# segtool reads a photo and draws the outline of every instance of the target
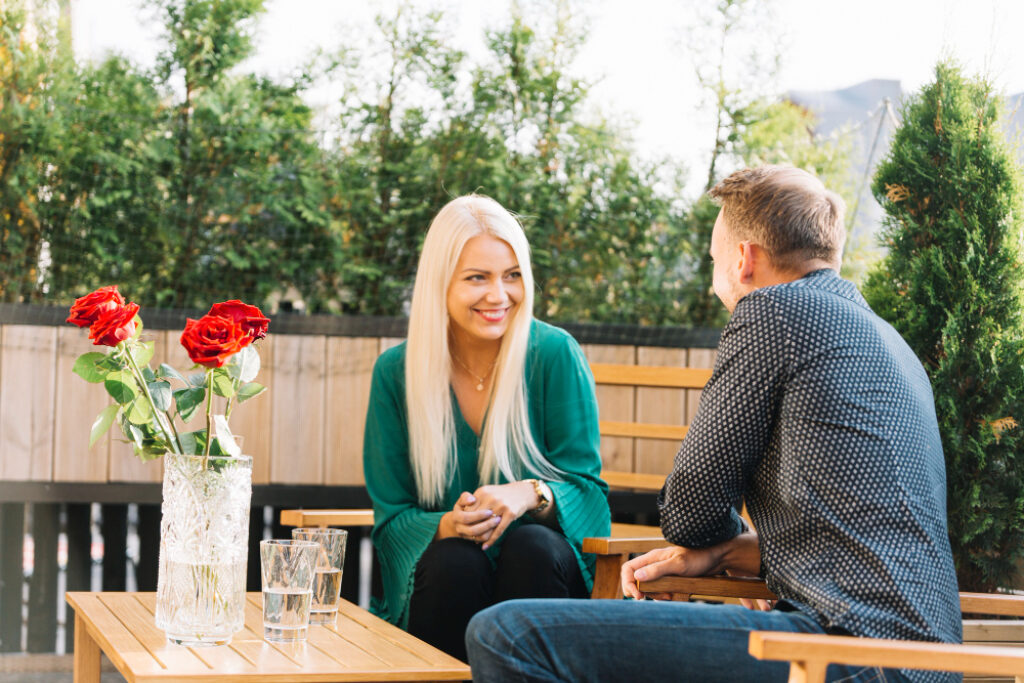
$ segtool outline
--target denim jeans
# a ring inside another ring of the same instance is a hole
[[[756,660],[748,652],[749,633],[754,630],[823,633],[822,627],[799,611],[753,611],[737,605],[712,605],[699,603],[621,600],[527,600],[505,602],[480,612],[471,621],[465,635],[474,683],[503,683],[515,681],[623,682],[656,681],[735,682],[752,681],[763,683],[788,680],[788,663]],[[828,670],[828,681],[906,681],[898,671],[832,666]]]

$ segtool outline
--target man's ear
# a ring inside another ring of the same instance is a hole
[[[760,261],[763,255],[758,247],[749,241],[744,240],[738,243],[738,248],[740,251],[740,257],[737,264],[739,282],[743,284],[752,284],[755,273],[760,264]]]

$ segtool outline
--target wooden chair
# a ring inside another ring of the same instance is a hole
[[[1024,647],[935,643],[898,640],[779,632],[754,631],[750,634],[749,653],[759,659],[791,662],[789,683],[817,683],[825,680],[826,667],[832,663],[856,666],[937,670],[993,676],[1014,676],[1018,683],[1024,683]],[[715,577],[668,577],[640,583],[641,592],[670,593],[682,599],[701,596],[772,599],[776,597],[759,578]],[[982,614],[1024,617],[1024,595],[992,594],[961,592],[959,596],[962,614]]]

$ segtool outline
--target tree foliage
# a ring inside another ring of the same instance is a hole
[[[1008,586],[1024,555],[1024,411],[1024,327],[1021,286],[1024,275],[1020,171],[1006,145],[1000,122],[1002,106],[988,83],[966,78],[955,64],[940,63],[933,82],[907,102],[889,154],[878,168],[872,190],[886,213],[884,234],[889,254],[869,276],[865,293],[873,308],[893,324],[920,357],[931,379],[947,465],[949,528],[961,589],[984,590]]]

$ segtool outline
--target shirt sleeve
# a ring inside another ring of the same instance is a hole
[[[772,439],[790,345],[785,326],[776,304],[766,295],[754,291],[739,302],[729,323],[723,331],[712,376],[703,391],[696,415],[676,457],[674,465],[659,498],[662,529],[666,539],[677,545],[696,548],[711,547],[743,532],[744,524],[735,507],[745,492],[754,471]]]
[[[378,612],[394,623],[403,623],[411,591],[416,563],[434,538],[444,511],[427,511],[419,507],[414,478],[410,466],[404,387],[400,379],[404,368],[392,358],[386,363],[383,356],[374,366],[364,440],[363,461],[367,490],[373,502],[374,516],[373,541],[379,555],[384,591],[383,603],[377,603]]]
[[[610,514],[607,501],[608,486],[600,477],[601,466],[598,409],[593,378],[586,360],[578,344],[569,335],[559,336],[559,341],[548,349],[543,376],[544,393],[543,410],[543,443],[539,444],[552,464],[564,473],[564,480],[547,481],[555,497],[557,522],[567,540],[580,552],[583,537],[607,535],[610,531]],[[591,571],[588,560],[585,576]]]

